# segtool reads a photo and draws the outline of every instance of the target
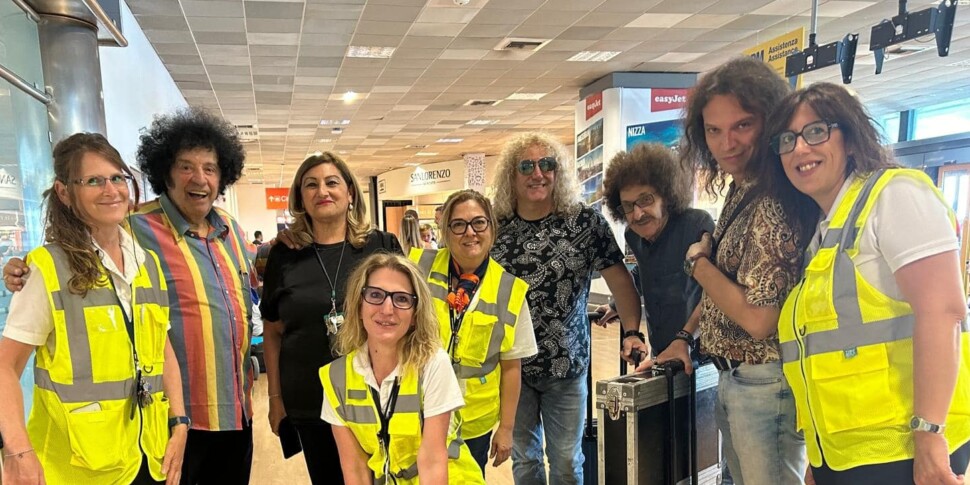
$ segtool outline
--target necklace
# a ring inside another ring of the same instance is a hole
[[[314,248],[314,253],[322,270],[323,270],[331,289],[331,310],[325,318],[325,324],[329,335],[335,335],[339,329],[343,322],[343,316],[342,312],[337,312],[336,297],[336,290],[335,281],[338,281],[340,269],[346,245],[346,238],[342,246],[338,264],[332,281],[317,248]]]

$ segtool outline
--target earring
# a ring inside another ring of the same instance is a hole
[[[349,203],[348,211],[352,211],[354,207],[352,202]]]

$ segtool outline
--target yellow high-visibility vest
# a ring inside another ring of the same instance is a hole
[[[167,288],[157,256],[149,250],[132,284],[132,314],[136,347],[142,379],[151,387],[153,403],[141,409],[135,402],[136,376],[132,344],[126,326],[124,312],[112,286],[104,279],[83,297],[70,292],[67,287],[72,274],[66,253],[56,243],[33,249],[27,256],[27,262],[35,264],[43,277],[53,318],[54,344],[37,347],[34,374],[34,399],[27,427],[31,442],[43,467],[47,484],[129,484],[136,477],[145,454],[153,479],[164,480],[162,461],[169,438],[168,419],[169,404],[163,393],[162,377],[169,316]],[[102,278],[110,278],[106,270]]]
[[[451,354],[456,377],[465,381],[465,406],[460,412],[462,437],[469,440],[489,433],[500,419],[500,386],[501,378],[500,355],[513,347],[515,336],[515,327],[529,287],[527,283],[509,273],[490,257],[487,268],[478,290],[478,303],[474,310],[466,311],[459,329],[457,343]],[[440,334],[446,350],[452,337],[451,323],[447,295],[449,291],[448,275],[451,256],[447,249],[429,250],[416,248],[411,250],[409,258],[417,263],[424,274],[428,274],[428,281],[439,323]]]
[[[893,177],[913,178],[933,190],[944,204],[942,197],[924,173],[908,169],[889,169],[853,180],[831,218],[831,223],[817,252],[806,256],[807,265],[803,281],[792,290],[781,312],[779,326],[784,371],[796,400],[798,429],[804,430],[809,461],[816,468],[823,462],[833,470],[844,470],[860,466],[912,459],[914,455],[914,439],[909,424],[914,414],[913,363],[913,334],[915,321],[912,309],[907,302],[890,298],[871,285],[855,267],[862,230],[882,190]],[[946,421],[945,436],[951,453],[970,439],[970,340],[965,319],[961,325],[961,347],[957,385]],[[906,230],[904,221],[900,221],[900,230]]]
[[[354,351],[337,359],[319,370],[319,376],[328,402],[354,435],[363,450],[368,456],[368,467],[373,472],[375,485],[391,484],[404,485],[419,485],[417,459],[422,440],[423,402],[423,388],[420,376],[415,372],[405,371],[401,377],[399,392],[393,414],[388,424],[389,442],[386,452],[381,446],[378,437],[381,427],[375,402],[364,376],[354,370],[353,360],[358,351]],[[448,475],[450,484],[485,484],[481,471],[453,425],[448,437]],[[387,474],[392,476],[393,480],[388,479]]]

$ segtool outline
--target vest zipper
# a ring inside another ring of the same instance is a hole
[[[803,338],[804,336],[799,331],[796,318],[799,300],[801,295],[806,278],[804,276],[798,286],[799,290],[795,297],[792,315],[792,325],[795,336],[795,340],[799,349],[799,368],[801,372],[809,414],[814,430],[814,437],[819,450],[820,455],[824,464],[824,455],[818,432],[817,421],[813,411],[809,394],[809,387],[805,367],[805,348]]]

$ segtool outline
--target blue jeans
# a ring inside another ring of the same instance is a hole
[[[578,377],[566,379],[523,377],[514,430],[512,456],[514,481],[516,485],[547,485],[542,442],[545,433],[545,452],[548,456],[550,472],[549,482],[556,485],[579,485],[583,483],[583,469],[582,436],[587,400],[587,387],[585,374]]]
[[[807,462],[804,438],[795,428],[796,422],[795,405],[791,391],[783,375],[781,362],[758,364],[743,364],[731,371],[720,371],[715,418],[725,441],[723,450],[734,483],[738,485],[802,485]]]

